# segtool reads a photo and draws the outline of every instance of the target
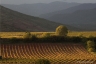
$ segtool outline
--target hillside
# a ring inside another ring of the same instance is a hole
[[[82,30],[82,28],[86,30],[96,30],[95,26],[96,28],[96,8],[93,9],[83,10],[79,10],[72,13],[61,14],[57,14],[52,16],[48,18],[49,20],[56,21],[61,23],[66,24],[77,27],[77,28],[81,28]]]
[[[1,26],[0,24],[1,30],[0,31],[53,31],[59,24],[60,26],[60,24],[53,22],[43,19],[31,16],[25,15],[21,13],[19,13],[15,11],[9,9],[2,6],[0,6],[0,16],[1,14],[0,18],[0,22]]]
[[[8,8],[22,13],[33,16],[37,16],[38,18],[39,15],[48,13],[61,10],[66,9],[70,7],[76,6],[80,4],[78,3],[70,3],[58,1],[54,1],[56,2],[46,3],[41,3],[27,4],[15,5],[11,4],[13,5],[9,4],[1,4],[4,6]]]
[[[21,31],[32,31],[36,32],[41,31],[55,31],[56,27],[62,24],[50,21],[40,18],[27,15],[14,11],[9,9],[2,6],[0,6],[0,31],[3,32],[11,32],[18,31],[16,32]],[[75,28],[71,26],[65,25],[67,26],[69,30],[76,30],[79,28]]]
[[[40,17],[47,19],[52,16],[55,16],[57,14],[63,14],[68,13],[72,13],[79,10],[86,10],[96,8],[96,3],[85,3],[83,4],[82,4],[75,6],[65,9],[53,12],[45,14],[40,15]]]

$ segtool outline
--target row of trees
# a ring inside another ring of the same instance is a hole
[[[56,30],[55,35],[58,36],[67,36],[68,30],[66,26],[61,25],[57,27]],[[25,36],[23,37],[26,38],[32,38],[32,36],[34,37],[36,35],[30,35],[32,34],[30,32],[26,32]],[[43,37],[47,37],[51,35],[48,33],[45,33],[41,36]]]
[[[56,34],[60,36],[67,36],[68,31],[67,27],[66,27],[62,25],[56,28]],[[88,41],[87,42],[87,48],[89,52],[95,52],[96,50],[95,46],[96,48],[96,46],[95,42],[90,40]]]
[[[47,42],[45,41],[54,42],[77,42],[75,43],[80,42],[87,42],[87,47],[88,51],[95,51],[96,47],[94,40],[91,40],[87,41],[89,40],[83,37],[67,37],[68,32],[68,28],[65,26],[61,25],[57,27],[55,32],[55,36],[51,36],[51,38],[49,33],[46,33],[42,35],[44,37],[40,39],[35,36],[37,35],[31,35],[31,33],[30,32],[26,32],[25,36],[24,37],[24,42],[25,40],[30,41],[28,40],[32,41],[36,41]],[[12,43],[20,40],[13,38],[11,39],[12,41]],[[20,42],[22,40],[21,38]],[[94,39],[93,37],[92,39]],[[95,37],[95,39],[96,39],[96,38]]]
[[[66,26],[62,25],[61,25],[57,27],[56,30],[55,34],[56,36],[60,36],[67,37],[68,32],[68,28]],[[83,42],[87,42],[87,47],[88,51],[93,52],[91,51],[95,51],[95,46],[96,46],[94,41],[89,40],[88,42],[87,39],[83,37],[81,37]],[[31,34],[29,33],[27,33],[26,36],[26,38],[31,38]],[[43,34],[43,35],[45,38],[50,36],[50,34],[46,33],[47,34]],[[33,37],[35,37],[34,35]],[[78,39],[77,38],[77,40],[78,40]]]

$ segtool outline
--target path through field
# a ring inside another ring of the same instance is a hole
[[[87,63],[92,64],[90,63],[94,64],[96,61],[96,56],[88,52],[83,46],[84,45],[78,44],[70,44],[54,43],[30,43],[28,44],[1,44],[1,54],[2,58],[6,58],[21,59],[28,59],[32,60],[30,59],[34,60],[33,63],[34,64],[34,62],[36,59],[44,58],[50,60],[52,64],[64,64],[65,62],[65,64],[69,63],[67,64],[72,64]],[[28,60],[29,64],[32,62],[30,61],[29,62]],[[26,61],[27,63],[27,60]]]

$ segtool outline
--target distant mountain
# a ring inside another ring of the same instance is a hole
[[[86,10],[96,8],[96,3],[85,3],[83,4],[82,4],[72,7],[66,9],[53,12],[45,14],[40,15],[41,18],[43,18],[47,19],[52,16],[55,16],[57,14],[61,14],[72,13],[79,10]]]
[[[96,30],[96,8],[92,9],[84,10],[79,10],[72,13],[58,14],[56,14],[48,18],[48,20],[55,21],[61,23],[66,24],[77,27],[77,28],[81,28],[82,30],[82,28],[86,30]]]
[[[0,6],[0,32],[7,32],[22,31],[36,31],[34,32],[39,31],[55,31],[56,27],[62,24],[50,21],[40,18],[27,15],[14,11],[9,9],[2,6]],[[64,25],[67,26],[69,30],[77,30],[79,29],[68,25]]]
[[[44,14],[56,11],[62,10],[75,6],[79,5],[81,3],[69,3],[65,2],[55,1],[56,2],[47,3],[49,4],[45,3],[47,4],[43,3],[29,4],[13,5],[7,4],[1,4],[4,6],[8,8],[22,13],[33,16],[37,16],[38,17],[42,14]]]

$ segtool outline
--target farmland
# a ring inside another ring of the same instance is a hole
[[[35,64],[35,61],[38,59],[42,59],[42,58],[50,60],[51,63],[54,64],[62,64],[66,63],[67,64],[67,63],[72,64],[79,64],[83,63],[84,64],[84,63],[95,64],[96,60],[96,55],[94,55],[90,53],[86,50],[82,44],[70,44],[54,43],[37,43],[39,44],[35,43],[28,43],[30,44],[26,43],[28,44],[1,44],[1,55],[3,59],[6,59],[1,61],[0,62],[0,63],[4,64],[8,63],[12,63],[17,64],[15,63],[19,64],[18,63],[24,64],[22,63],[31,64]]]
[[[12,5],[12,6],[14,9],[14,10],[10,8],[9,4],[8,5],[9,7],[7,8],[1,4],[0,7],[0,64],[96,64],[96,23],[96,4],[84,4],[82,1],[83,5],[78,3],[78,5],[74,7],[74,6],[67,9],[67,7],[64,11],[62,8],[60,13],[60,11],[59,8],[64,7],[71,5],[71,2],[70,4],[66,2],[63,2],[70,5],[62,5],[63,4],[63,3],[57,1],[58,2],[53,2],[51,5],[50,3],[46,6],[45,4],[41,3],[35,4],[35,6],[31,5],[31,1],[30,4],[30,5],[22,2],[23,5],[18,9],[19,5],[18,6]],[[50,10],[50,11],[47,16],[43,13],[45,13],[44,11],[46,8],[46,11]],[[39,12],[41,12],[39,16],[35,17],[33,13],[35,13],[36,12],[37,16]],[[59,12],[59,14],[57,13],[53,15],[52,14],[56,11]],[[15,9],[16,7],[18,10],[22,10],[21,12],[16,10]],[[44,18],[44,17],[51,16],[45,19]],[[58,7],[57,5],[60,3],[60,6]],[[54,10],[52,13],[51,12],[51,9]],[[45,16],[43,17],[42,14],[44,14]],[[50,8],[49,4],[50,5],[52,6]],[[58,10],[55,10],[56,7]],[[29,15],[32,13],[32,16]],[[50,16],[50,12],[51,14],[52,15]],[[74,3],[72,3],[72,4],[76,4]],[[27,9],[30,8],[30,10]],[[35,12],[31,12],[34,11],[36,11]],[[37,6],[39,5],[40,7]],[[34,3],[33,1],[32,3]],[[15,6],[15,8],[13,7]],[[42,7],[43,5],[43,9]],[[24,6],[24,10],[23,8]],[[27,13],[28,11],[28,15]],[[40,17],[41,15],[42,17]],[[36,7],[36,10],[35,9]],[[43,10],[40,10],[41,9]]]
[[[78,39],[72,40],[73,41],[77,41],[75,42],[76,43],[71,42],[71,40],[72,38],[68,38],[70,39],[68,41],[67,40],[61,43],[62,42],[40,42],[40,43],[32,41],[30,42],[26,42],[28,41],[23,42],[22,39],[21,40],[20,42],[22,41],[22,43],[20,43],[19,42],[14,40],[14,39],[11,42],[13,43],[6,43],[6,41],[5,40],[0,42],[0,57],[2,57],[1,61],[0,59],[0,64],[36,64],[35,62],[39,59],[46,59],[50,61],[51,63],[52,64],[87,64],[85,63],[91,64],[95,64],[96,62],[96,54],[89,52],[88,51],[84,44],[83,43],[79,41],[79,43],[77,42]],[[1,41],[2,40],[5,38],[9,38],[8,42],[9,40],[10,42],[10,38],[14,38],[13,37],[18,38],[23,38],[25,36],[26,32],[0,32]],[[92,31],[91,33],[91,31],[87,32],[80,32],[70,31],[70,33],[69,31],[67,35],[69,36],[69,37],[77,36],[92,37],[96,37],[96,31]],[[44,34],[49,33],[51,35],[55,35],[55,32],[29,32],[33,35],[36,35],[38,37],[42,36]],[[13,42],[15,41],[16,43]],[[70,40],[70,42],[68,42],[69,41]],[[59,36],[58,37],[59,39]],[[4,43],[1,43],[2,42]]]
[[[23,36],[27,33],[25,32],[0,32],[0,37],[3,38],[10,38],[14,37],[19,38],[23,38]],[[68,35],[69,36],[79,36],[90,37],[91,36],[96,37],[96,31],[84,31],[80,32],[72,31],[73,32],[69,32]],[[29,33],[34,34],[38,36],[42,35],[44,33],[49,33],[50,35],[54,35],[56,33],[54,32],[31,32]]]

